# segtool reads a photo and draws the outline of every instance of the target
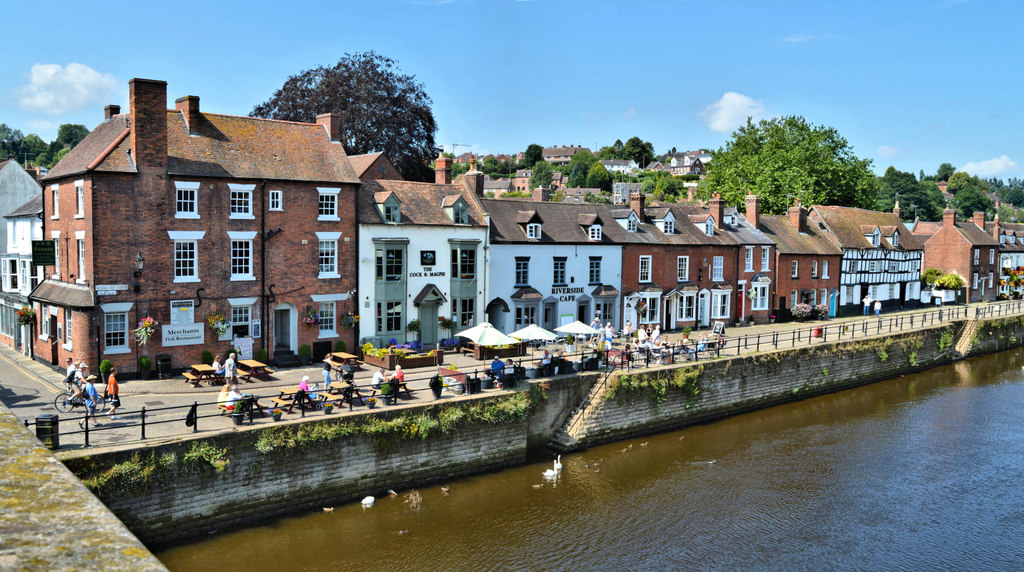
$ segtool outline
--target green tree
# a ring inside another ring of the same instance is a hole
[[[612,188],[612,179],[610,175],[603,165],[597,160],[591,167],[588,173],[586,183],[587,188],[598,188],[606,192],[610,192]]]
[[[498,178],[502,176],[502,167],[495,157],[489,156],[484,160],[480,169],[484,174],[494,178]]]
[[[755,124],[749,117],[747,123],[735,131],[725,146],[712,154],[714,158],[709,164],[707,176],[700,184],[702,195],[708,197],[715,192],[720,193],[728,205],[743,207],[746,193],[761,195],[761,205],[767,213],[784,214],[796,197],[805,205],[843,205],[870,209],[875,206],[877,184],[875,175],[870,170],[872,160],[857,158],[848,142],[834,128],[809,124],[803,117],[789,116],[762,120]]]
[[[534,143],[527,146],[522,159],[519,163],[518,168],[522,169],[531,168],[543,159],[543,146]]]
[[[432,101],[415,77],[401,73],[395,60],[370,52],[347,54],[331,67],[319,66],[289,77],[270,99],[254,108],[249,116],[295,121],[314,122],[318,113],[333,112],[340,115],[341,140],[347,153],[362,154],[376,151],[385,152],[402,175],[410,180],[433,180],[433,175],[427,166],[436,155],[435,135],[437,127],[431,107]]]
[[[0,160],[6,159],[9,154],[21,159],[23,149],[24,135],[20,130],[12,128],[0,122]]]
[[[580,163],[571,164],[567,186],[570,188],[580,188],[584,186],[586,182],[586,171],[582,168]]]
[[[78,124],[61,124],[58,130],[56,141],[63,146],[73,148],[91,132],[84,125]]]
[[[618,138],[613,145],[603,147],[598,151],[597,156],[598,158],[607,160],[618,159],[625,159],[624,143],[620,140]]]
[[[634,136],[625,142],[623,151],[626,159],[634,160],[641,169],[652,161],[655,155],[652,143],[645,141],[638,137]]]
[[[23,152],[25,157],[31,160],[35,161],[39,155],[46,153],[48,149],[48,144],[42,140],[39,136],[33,133],[26,136],[23,141]]]
[[[977,186],[972,184],[963,188],[957,192],[952,201],[954,209],[955,207],[962,219],[966,219],[971,217],[974,212],[979,212],[994,213],[994,202]]]
[[[949,163],[942,163],[938,168],[935,176],[935,180],[940,181],[948,181],[949,179],[956,171],[955,167]]]
[[[945,200],[935,183],[930,181],[917,181],[912,173],[902,172],[890,166],[879,180],[876,208],[881,211],[888,212],[892,210],[896,201],[900,202],[902,219],[909,222],[918,216],[923,220],[939,220],[945,205]]]
[[[947,189],[950,193],[954,194],[961,190],[971,183],[971,176],[965,172],[961,171],[953,174],[947,179]]]
[[[553,176],[553,171],[550,164],[545,161],[541,160],[534,164],[532,171],[532,175],[530,179],[529,186],[532,189],[543,187],[550,187]]]
[[[586,178],[592,165],[599,160],[594,154],[587,150],[579,150],[573,156],[568,165],[570,176],[570,182],[572,179],[572,170],[578,165],[581,177],[575,186],[570,183],[569,187],[577,188],[586,186]]]

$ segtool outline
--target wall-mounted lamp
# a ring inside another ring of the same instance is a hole
[[[139,279],[141,276],[145,261],[143,257],[139,251],[134,261],[136,269],[133,273],[134,278],[136,279],[134,285],[134,292],[137,293],[140,291],[140,286]]]

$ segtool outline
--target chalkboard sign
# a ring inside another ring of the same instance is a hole
[[[55,255],[55,240],[33,240],[31,245],[32,257],[32,267],[43,266],[56,266]]]
[[[725,328],[725,322],[721,321],[715,321],[713,325],[713,334],[718,335],[724,334]]]

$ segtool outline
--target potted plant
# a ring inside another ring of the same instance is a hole
[[[389,398],[391,395],[392,387],[390,383],[385,383],[381,385],[380,394],[385,404],[388,404]]]
[[[217,313],[209,314],[206,319],[207,323],[218,339],[224,336],[230,328],[230,324],[225,320],[223,314]]]
[[[212,365],[213,360],[213,356],[212,352],[208,350],[204,350],[201,355],[201,363],[208,365]]]
[[[106,381],[113,366],[112,362],[109,360],[102,360],[99,366],[99,370],[101,374],[102,381]]]
[[[435,374],[430,380],[428,384],[430,389],[433,394],[435,400],[440,400],[442,392],[444,383],[442,376],[439,374]]]
[[[308,366],[311,354],[311,349],[310,345],[306,344],[300,345],[298,354],[299,356],[301,366]]]
[[[567,334],[566,338],[566,342],[567,352],[571,353],[575,352],[575,338],[573,334]]]
[[[331,402],[326,402],[323,406],[323,410],[325,414],[331,414],[335,405]]]
[[[30,306],[24,305],[17,312],[17,321],[19,325],[27,325],[34,324],[36,315],[33,309]]]
[[[692,331],[692,327],[683,327],[681,331],[681,335],[682,339],[688,339]]]
[[[235,401],[233,409],[231,415],[234,425],[239,426],[243,424],[245,416],[245,408],[243,402],[246,398],[242,398]]]
[[[281,420],[284,411],[278,408],[275,408],[270,411],[270,413],[274,421],[276,422]]]
[[[151,373],[151,366],[152,368],[151,358],[147,356],[141,356],[138,361],[138,367],[140,374],[141,379],[146,380],[150,379]]]
[[[371,409],[375,408],[377,402],[376,398],[372,397],[370,397],[365,400],[368,408]]]
[[[421,330],[421,324],[420,320],[416,319],[409,322],[407,326],[407,331],[411,332],[416,334],[416,339],[420,338],[419,337],[419,333]]]

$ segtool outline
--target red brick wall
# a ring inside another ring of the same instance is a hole
[[[973,252],[974,248],[960,232],[952,228],[942,227],[925,243],[923,265],[923,270],[934,267],[946,272],[954,272],[960,275],[965,281],[968,294],[967,301],[972,302],[995,299],[998,290],[999,264],[998,248],[994,246],[980,246],[979,264],[974,264]],[[994,284],[990,287],[986,281],[984,297],[980,294],[980,289],[973,289],[973,275],[976,271],[980,279],[987,279],[989,272],[993,273]],[[992,247],[997,250],[993,265],[989,263],[989,251]]]
[[[793,303],[791,297],[792,290],[812,289],[817,291],[817,303],[827,303],[827,298],[823,301],[821,297],[821,290],[825,288],[830,295],[832,289],[838,289],[840,285],[841,256],[810,255],[798,254],[781,254],[777,255],[776,281],[772,288],[775,293],[773,308],[777,309],[781,307],[780,297],[785,297],[786,308],[791,308]],[[829,262],[829,278],[825,279],[822,272],[824,260]],[[798,261],[798,278],[792,278],[792,264],[794,260]],[[818,266],[817,278],[812,278],[812,261],[816,261]]]

